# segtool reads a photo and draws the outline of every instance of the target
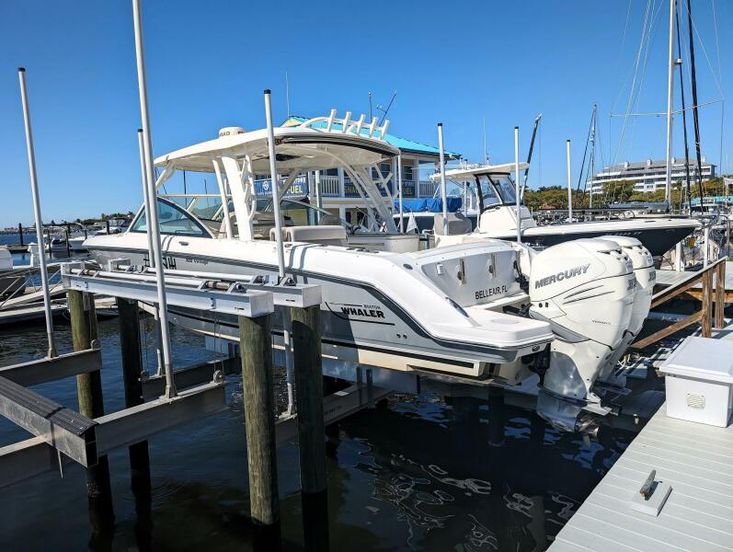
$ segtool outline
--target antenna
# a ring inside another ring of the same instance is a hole
[[[386,109],[380,105],[376,106],[377,110],[382,112],[382,115],[378,123],[381,126],[387,115],[396,97],[397,93],[396,91],[393,91],[392,95],[388,103]]]
[[[285,83],[286,101],[287,113],[287,117],[290,118],[291,114],[290,105],[289,84],[288,73],[286,70],[285,75]]]
[[[486,134],[486,122],[485,115],[482,119],[483,146],[483,162],[488,163],[487,141]]]
[[[368,92],[369,108],[369,120],[372,120],[373,118],[372,98],[372,91]]]

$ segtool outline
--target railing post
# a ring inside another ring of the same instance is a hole
[[[712,270],[706,270],[702,276],[702,297],[701,320],[701,333],[703,337],[710,337],[712,333],[711,321],[712,307]]]
[[[251,518],[258,530],[257,540],[264,545],[266,540],[272,548],[279,548],[280,534],[280,518],[276,455],[274,391],[273,392],[271,325],[272,314],[251,318],[239,316],[240,341],[245,427],[247,446]]]
[[[303,517],[305,549],[311,551],[328,551],[329,543],[325,433],[323,405],[323,391],[320,322],[320,305],[291,309],[297,406]]]
[[[715,291],[715,318],[714,327],[717,329],[723,329],[725,325],[724,313],[726,297],[726,261],[722,260],[716,268]]]
[[[91,525],[95,539],[111,528],[114,520],[108,460],[106,455],[99,457],[96,465],[88,468],[86,472],[87,492]],[[67,294],[72,333],[73,349],[77,351],[89,349],[98,337],[96,316],[93,296],[79,291],[69,290]],[[79,412],[89,418],[97,418],[104,414],[101,374],[98,370],[94,372],[76,375]]]

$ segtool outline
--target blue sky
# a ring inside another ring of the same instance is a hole
[[[543,113],[540,151],[529,178],[531,186],[561,184],[565,181],[564,139],[573,139],[574,171],[578,170],[593,102],[598,102],[602,161],[644,158],[664,156],[664,118],[641,118],[629,123],[621,149],[618,145],[622,119],[609,119],[609,112],[624,113],[647,2],[639,0],[486,2],[311,1],[307,2],[178,1],[146,0],[143,7],[154,151],[158,154],[216,136],[219,127],[237,124],[252,129],[264,127],[262,89],[272,88],[276,121],[286,118],[285,73],[289,76],[291,113],[307,115],[326,114],[331,107],[359,112],[368,110],[368,91],[374,92],[375,104],[386,104],[393,90],[398,93],[390,113],[392,133],[429,143],[437,143],[435,123],[445,122],[446,147],[474,160],[481,159],[483,119],[492,161],[502,162],[513,159],[513,126],[520,125],[524,154],[535,114]],[[68,219],[136,209],[141,200],[136,131],[139,124],[131,8],[128,0],[56,2],[51,0],[6,0],[0,3],[0,156],[3,198],[0,202],[0,226],[31,222],[32,214],[16,68],[26,65],[33,121],[44,219]],[[733,2],[716,0],[722,81],[718,87],[718,61],[711,0],[697,0],[693,6],[703,47],[697,44],[700,103],[715,101],[733,89],[733,35],[723,30],[733,28]],[[635,111],[664,111],[666,104],[666,0],[650,0],[654,13],[646,70]],[[721,103],[702,109],[703,152],[716,164],[720,159]],[[733,108],[726,113],[723,149],[724,170],[733,173]],[[677,125],[675,154],[682,155],[681,130]]]

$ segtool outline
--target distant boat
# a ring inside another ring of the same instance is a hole
[[[7,246],[0,246],[0,299],[4,300],[21,292],[21,288],[25,287],[25,277],[19,277],[13,266],[12,256]]]
[[[69,239],[68,242],[70,251],[76,253],[80,253],[86,251],[84,244],[86,237],[82,236],[78,236]]]

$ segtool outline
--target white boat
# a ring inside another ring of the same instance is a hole
[[[480,236],[474,242],[442,240],[437,248],[421,251],[418,235],[398,233],[383,194],[389,194],[386,177],[376,169],[380,163],[392,162],[399,151],[381,139],[386,129],[351,121],[349,113],[335,128],[334,114],[275,131],[280,198],[300,174],[336,167],[344,169],[364,200],[367,215],[364,228],[343,224],[334,216],[299,202],[283,202],[285,271],[291,280],[322,286],[321,322],[324,354],[366,365],[431,374],[445,374],[479,382],[494,380],[518,383],[534,370],[545,374],[545,396],[541,413],[558,425],[573,429],[582,407],[602,409],[591,388],[608,359],[617,353],[629,326],[633,310],[636,266],[625,249],[643,250],[633,239],[631,246],[607,240],[579,240],[537,253],[525,245]],[[254,184],[255,176],[270,172],[266,130],[249,132],[231,127],[220,131],[219,138],[180,149],[155,160],[162,172],[156,183],[159,189],[177,171],[215,173],[219,194],[189,194],[183,203],[181,194],[159,194],[157,202],[165,268],[197,273],[210,273],[277,278],[278,254],[273,217],[266,207],[258,210]],[[121,257],[140,267],[149,264],[145,214],[141,208],[126,233],[89,237],[85,245],[100,265]],[[202,334],[238,340],[237,319],[204,311],[170,307],[171,320]],[[282,333],[282,322],[276,319],[275,332]]]
[[[76,253],[81,253],[86,251],[84,244],[86,237],[82,235],[82,236],[71,237],[68,241],[70,251]]]
[[[7,246],[0,245],[0,300],[10,297],[18,293],[21,286],[24,286],[25,279],[20,280],[15,273],[13,263],[12,256]]]
[[[656,257],[660,257],[701,226],[699,221],[684,217],[661,216],[555,224],[538,226],[527,206],[521,205],[520,217],[522,240],[529,245],[542,248],[581,238],[595,238],[611,234],[636,238]],[[516,240],[517,228],[515,185],[512,179],[515,164],[501,164],[448,170],[445,174],[446,179],[472,187],[478,203],[478,218],[475,231],[483,236],[506,240]],[[519,169],[523,171],[529,166],[522,162]]]

